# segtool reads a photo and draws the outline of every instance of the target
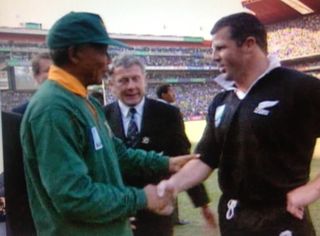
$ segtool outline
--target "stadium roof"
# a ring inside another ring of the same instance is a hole
[[[242,5],[248,9],[256,15],[263,23],[268,24],[274,23],[286,20],[297,18],[307,14],[318,13],[320,12],[320,0],[242,0]]]
[[[121,40],[128,44],[132,46],[158,46],[185,47],[198,47],[211,48],[211,40],[206,40],[202,37],[173,36],[153,35],[114,34],[110,33],[111,37],[116,39]],[[0,41],[9,41],[27,43],[44,43],[48,30],[40,29],[19,28],[1,27],[0,25]],[[2,50],[8,50],[10,49],[4,48],[0,48]]]
[[[109,33],[112,38],[123,40],[150,41],[155,41],[176,42],[198,43],[202,43],[206,40],[202,37],[198,37],[176,36],[168,36],[144,35],[122,34],[117,34]],[[22,35],[28,35],[41,36],[45,37],[48,33],[48,30],[41,29],[19,28],[1,27],[0,25],[0,40],[1,38],[1,34]]]

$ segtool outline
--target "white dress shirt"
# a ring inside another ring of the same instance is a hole
[[[122,120],[123,127],[124,127],[125,134],[127,137],[127,132],[131,116],[130,112],[129,111],[131,107],[128,106],[121,101],[119,99],[118,102],[120,108]],[[133,107],[136,109],[135,117],[135,121],[137,125],[139,133],[141,130],[141,124],[143,112],[143,107],[145,102],[145,98],[143,96],[143,98],[140,102],[140,103]]]

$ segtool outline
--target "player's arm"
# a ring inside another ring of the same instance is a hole
[[[287,211],[291,213],[294,216],[300,219],[302,219],[304,214],[304,208],[308,205],[314,202],[320,198],[320,173],[315,179],[311,181],[306,184],[294,189],[287,194]]]
[[[180,171],[173,175],[170,179],[162,181],[161,182],[158,186],[158,189],[160,196],[163,191],[168,188],[173,189],[176,194],[180,192],[184,191],[198,184],[203,182],[212,172],[213,170],[206,164],[199,159],[195,159],[188,162]]]

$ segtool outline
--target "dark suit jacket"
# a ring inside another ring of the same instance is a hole
[[[158,152],[162,152],[166,155],[171,156],[175,156],[189,153],[191,145],[186,135],[183,120],[180,111],[177,107],[158,101],[152,99],[146,98],[144,106],[142,120],[141,124],[140,139],[138,143],[134,148],[144,149],[148,151],[153,150]],[[116,136],[123,140],[126,138],[122,121],[120,108],[117,102],[113,102],[105,107],[105,112],[108,123]],[[195,206],[201,206],[209,202],[207,194],[203,185],[200,185],[188,191],[188,193],[192,200]],[[129,185],[139,187],[143,187],[149,183],[153,183],[155,184],[161,181],[165,176],[158,176],[153,179],[134,178],[133,176],[124,176],[125,182]]]
[[[22,151],[19,132],[22,115],[16,113],[6,112],[2,112],[3,145],[4,163],[4,172],[5,194],[6,201],[7,223],[7,235],[36,235],[34,225],[29,206],[24,173]]]
[[[26,110],[29,103],[29,102],[30,101],[26,102],[17,106],[18,107],[14,107],[12,110],[12,112],[18,113],[22,115],[24,114]]]

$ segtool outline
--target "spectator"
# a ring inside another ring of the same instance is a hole
[[[157,94],[158,100],[166,103],[171,104],[175,102],[176,100],[176,96],[175,92],[173,88],[170,84],[162,84],[160,85],[159,85],[156,92]]]

